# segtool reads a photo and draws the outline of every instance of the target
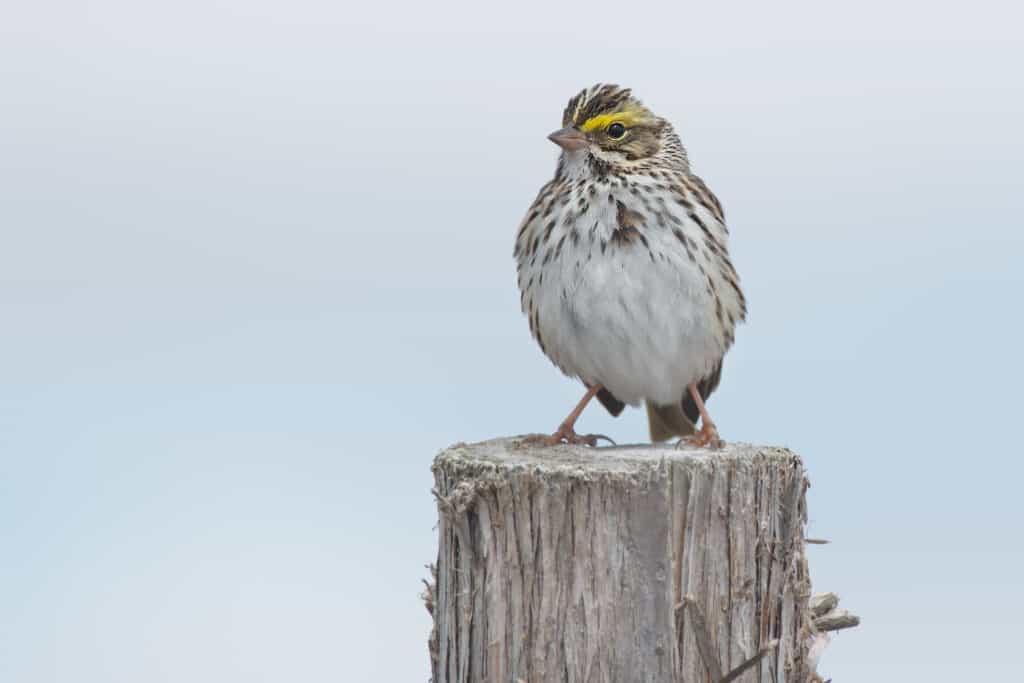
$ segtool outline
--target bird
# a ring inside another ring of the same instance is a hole
[[[522,310],[540,350],[567,376],[580,380],[586,388],[584,396],[552,435],[541,437],[546,445],[565,443],[595,446],[604,435],[575,433],[575,423],[594,396],[616,418],[628,406],[646,405],[651,441],[658,442],[680,437],[679,443],[718,449],[724,444],[705,404],[720,382],[724,356],[733,344],[735,327],[746,318],[747,304],[728,251],[728,231],[721,203],[701,178],[692,172],[687,152],[671,124],[645,106],[627,87],[598,83],[575,94],[564,109],[561,128],[547,137],[561,149],[553,179],[544,184],[517,229],[514,248]]]

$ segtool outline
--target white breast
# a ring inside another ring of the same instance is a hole
[[[524,288],[524,311],[534,306],[540,341],[546,353],[562,371],[591,385],[600,384],[625,403],[636,404],[645,399],[662,405],[679,401],[689,384],[708,376],[723,356],[731,339],[731,329],[724,329],[709,287],[713,287],[727,311],[738,312],[740,304],[730,287],[720,278],[714,255],[706,249],[702,230],[673,201],[654,202],[645,207],[623,187],[607,185],[590,198],[585,212],[566,223],[564,213],[578,210],[577,197],[553,213],[557,225],[546,243],[553,246],[566,235],[564,245],[548,260],[521,261],[520,286]],[[626,244],[610,240],[618,225],[616,199],[645,217],[641,230],[647,245],[637,238]],[[715,228],[724,244],[725,230],[708,211],[699,208],[701,220]],[[671,212],[680,222],[665,224],[654,212]],[[689,237],[695,248],[689,248],[677,237],[676,228]],[[575,245],[569,234],[574,226],[580,235]]]

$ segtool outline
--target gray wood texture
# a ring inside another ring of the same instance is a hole
[[[800,458],[786,449],[730,444],[718,452],[668,446],[631,446],[594,449],[565,445],[546,448],[520,437],[453,446],[438,455],[433,465],[439,514],[439,554],[425,596],[434,620],[430,649],[433,683],[647,683],[680,682],[801,683],[815,679],[808,667],[807,650],[815,635],[804,546],[806,478]]]
[[[809,601],[809,608],[813,617],[816,630],[820,632],[835,631],[858,626],[860,622],[859,617],[850,613],[844,609],[838,608],[839,598],[835,593],[827,592],[812,595]]]

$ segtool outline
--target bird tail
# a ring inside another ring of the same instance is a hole
[[[690,419],[685,413],[681,403],[666,405],[657,405],[647,402],[646,407],[648,416],[650,435],[653,442],[665,441],[676,436],[686,436],[694,434],[696,430],[695,422]]]

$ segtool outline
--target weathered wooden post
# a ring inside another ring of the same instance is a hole
[[[799,456],[785,449],[732,444],[718,451],[645,446],[591,449],[569,445],[544,449],[521,437],[451,447],[438,455],[433,465],[439,513],[439,553],[425,597],[435,623],[430,642],[433,683],[698,683],[723,681],[797,683],[815,680],[812,646],[818,636],[814,620],[823,614],[821,598],[812,605],[804,545],[806,477]]]

